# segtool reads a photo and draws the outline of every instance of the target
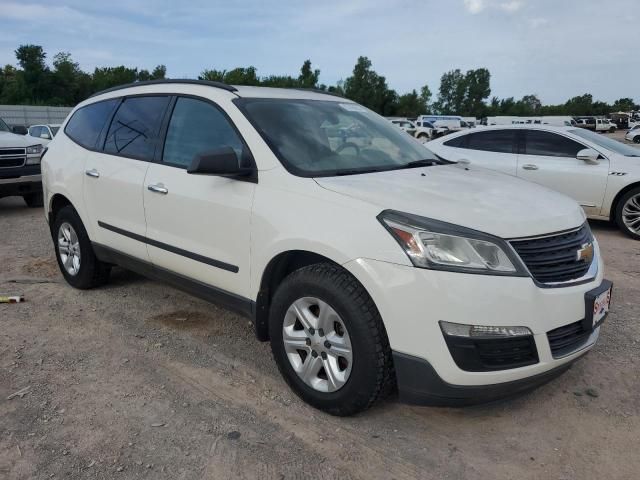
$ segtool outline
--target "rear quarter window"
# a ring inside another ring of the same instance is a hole
[[[443,143],[445,146],[457,148],[465,148],[466,146],[466,140],[468,136],[469,135],[462,135],[455,138],[448,140]]]
[[[82,107],[75,112],[65,127],[65,134],[80,145],[86,148],[92,149],[96,148],[96,144],[99,136],[114,109],[121,99],[111,99],[92,104]]]

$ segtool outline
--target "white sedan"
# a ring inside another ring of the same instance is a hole
[[[637,144],[640,144],[640,124],[638,124],[633,127],[626,132],[625,138],[626,140],[631,141]]]
[[[555,127],[544,125],[491,126],[481,130],[459,132],[430,142],[429,149],[444,159],[452,161],[467,161],[475,165],[499,171],[531,181],[568,195],[578,201],[590,218],[612,220],[616,222],[620,229],[632,237],[640,240],[640,149],[584,129],[572,127]]]

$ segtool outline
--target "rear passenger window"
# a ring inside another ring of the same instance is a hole
[[[468,136],[469,135],[462,135],[455,138],[448,140],[442,144],[446,145],[445,146],[457,148],[465,148],[466,146],[466,140]]]
[[[586,147],[564,136],[549,132],[537,130],[527,130],[525,140],[525,154],[546,156],[567,157],[575,158],[578,152]]]
[[[483,132],[478,132],[467,135],[467,141],[466,148],[476,150],[504,153],[514,153],[515,135],[516,130],[512,129],[506,129],[504,130],[495,130]]]
[[[119,107],[111,123],[106,139],[104,149],[105,153],[130,157],[138,159],[152,161],[158,138],[159,131],[163,116],[170,98],[166,96],[143,96],[126,98]]]
[[[96,148],[97,140],[109,117],[120,100],[118,99],[112,99],[91,104],[77,110],[66,125],[65,130],[66,135],[77,143],[86,148],[92,149]]]
[[[224,114],[213,105],[207,102],[190,98],[178,98],[169,125],[166,137],[162,162],[182,167],[188,167],[195,155],[228,146],[234,149],[239,158],[241,158],[244,145],[238,134]]]

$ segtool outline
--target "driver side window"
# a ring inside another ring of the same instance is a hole
[[[205,101],[184,97],[179,97],[176,102],[167,131],[162,161],[167,164],[184,168],[188,167],[195,155],[225,147],[232,147],[240,159],[244,147],[241,138],[224,114],[213,105]]]

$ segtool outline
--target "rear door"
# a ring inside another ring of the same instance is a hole
[[[578,151],[589,147],[573,139],[555,132],[531,129],[523,131],[524,136],[518,160],[518,176],[522,178],[542,185],[565,194],[575,199],[585,210],[587,214],[598,214],[602,204],[608,176],[609,166],[609,160],[602,155],[597,165],[592,165],[576,158]]]
[[[158,145],[158,136],[161,124],[170,100],[170,96],[158,96],[143,95],[127,97],[121,100],[106,133],[101,135],[97,151],[88,155],[85,165],[84,199],[95,231],[93,241],[144,261],[149,260],[145,239],[146,227],[142,192],[145,175]]]
[[[447,140],[443,144],[447,149],[442,151],[442,155],[445,159],[453,161],[468,160],[471,164],[516,176],[517,169],[517,154],[516,135],[517,129],[495,129],[470,133]]]
[[[252,203],[256,184],[245,180],[218,176],[187,173],[187,169],[195,155],[231,146],[240,157],[247,158],[251,153],[230,119],[219,106],[206,99],[181,96],[178,97],[167,125],[163,151],[147,172],[144,188],[144,206],[146,214],[149,256],[154,265],[228,292],[245,297],[249,297],[250,263],[250,220]]]

